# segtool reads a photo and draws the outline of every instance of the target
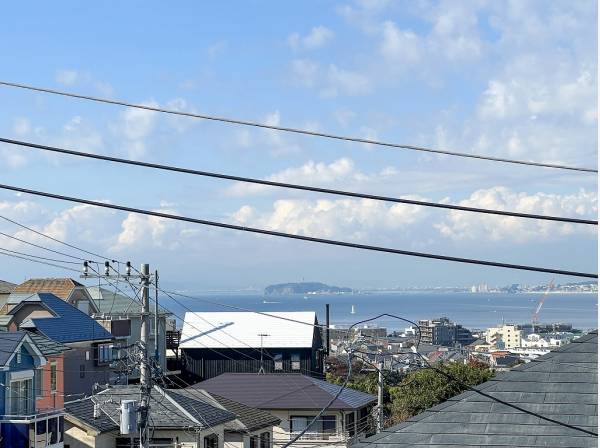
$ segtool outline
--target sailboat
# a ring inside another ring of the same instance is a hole
[[[351,314],[356,314],[355,307],[355,305],[351,305]]]

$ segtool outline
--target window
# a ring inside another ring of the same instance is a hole
[[[259,441],[258,436],[251,436],[250,439],[250,444],[249,448],[259,448]]]
[[[22,353],[20,349],[16,354],[16,362],[17,364],[21,364],[22,360]]]
[[[99,364],[103,364],[110,363],[113,359],[113,344],[102,344],[97,346],[98,352],[98,362]]]
[[[274,370],[279,371],[283,370],[283,358],[281,353],[276,353],[273,358],[274,360]]]
[[[204,448],[218,448],[218,437],[215,433],[210,435],[204,437]]]
[[[349,436],[352,437],[355,435],[355,412],[351,412],[345,415],[345,420],[346,432],[347,430]]]
[[[35,389],[36,396],[43,396],[45,391],[43,389],[43,369],[39,368],[41,369],[38,370],[34,373]]]
[[[10,392],[9,396],[10,404],[10,415],[30,415],[34,413],[34,403],[33,382],[33,378],[27,378],[29,379],[18,380],[10,382]]]
[[[300,354],[298,353],[292,353],[291,358],[291,369],[294,370],[300,370],[301,363],[300,362]]]
[[[35,425],[35,439],[37,443],[41,446],[45,446],[48,444],[47,441],[47,420],[42,420],[32,424],[33,425]]]
[[[265,432],[260,434],[260,448],[271,448],[271,435],[269,432]]]
[[[80,377],[81,379],[85,378],[85,366],[86,365],[82,364],[80,366]]]
[[[57,389],[57,363],[55,362],[51,362],[50,367],[50,389],[51,393],[56,393]]]
[[[77,308],[84,313],[89,315],[89,302],[86,300],[81,300],[77,302]]]

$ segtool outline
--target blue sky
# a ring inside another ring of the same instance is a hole
[[[0,26],[1,79],[184,110],[444,149],[585,166],[597,166],[597,37],[595,1],[397,2],[381,0],[345,2],[181,2],[176,7],[159,2],[116,2],[99,5],[69,2],[6,5]],[[175,117],[0,87],[0,131],[3,136],[95,152],[242,175],[483,207],[588,218],[597,216],[596,176],[438,156],[324,140]],[[243,186],[225,182],[65,158],[2,145],[0,171],[4,183],[192,216],[290,232],[413,250],[593,272],[597,270],[597,236],[594,228],[473,215]],[[549,281],[549,276],[373,254],[203,228],[0,192],[0,213],[85,248],[158,267],[166,284],[191,289],[260,287],[278,281],[317,280],[356,287]],[[33,275],[58,276],[61,270],[3,259],[1,277],[16,282]],[[0,231],[48,244],[3,222]],[[44,255],[3,238],[0,247]]]

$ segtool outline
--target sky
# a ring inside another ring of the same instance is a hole
[[[358,0],[286,2],[264,1],[177,2],[45,2],[32,7],[19,1],[5,5],[0,20],[0,79],[9,81],[187,111],[440,149],[587,167],[597,167],[597,7],[595,1],[412,1]],[[0,87],[0,136],[97,153],[237,175],[477,207],[592,219],[597,218],[597,177],[593,174],[496,163],[323,139],[205,121]],[[254,227],[408,250],[597,273],[597,227],[526,220],[289,191],[61,156],[0,143],[0,173],[2,183],[107,202]],[[531,283],[550,282],[552,275],[466,265],[318,245],[188,224],[0,191],[0,214],[82,248],[137,265],[143,262],[160,271],[162,285],[188,290],[261,288],[272,283],[308,280],[359,288],[408,286]],[[73,272],[1,255],[0,278],[18,283],[30,277],[78,276]],[[0,219],[0,231],[55,250],[79,253]],[[71,259],[0,236],[0,248],[65,260]],[[579,279],[557,276],[558,283]]]

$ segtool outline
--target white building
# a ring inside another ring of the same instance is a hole
[[[521,346],[524,348],[554,348],[559,347],[571,341],[575,335],[569,332],[553,332],[555,333],[542,334],[532,333],[523,338]]]

